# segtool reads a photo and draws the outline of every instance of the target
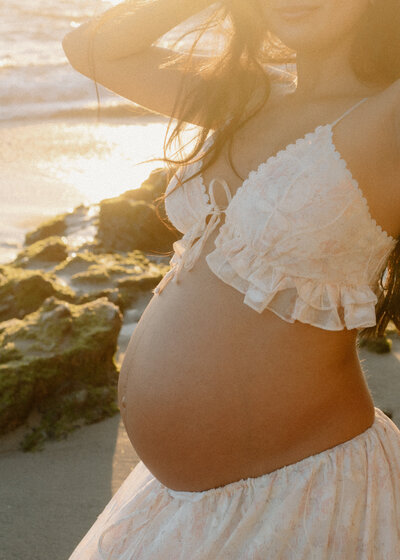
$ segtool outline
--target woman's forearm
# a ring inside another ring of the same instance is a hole
[[[86,22],[67,34],[63,40],[63,48],[68,50],[68,43],[75,49],[87,49],[91,39],[94,56],[104,60],[111,60],[125,57],[143,50],[152,45],[157,39],[182,22],[215,2],[215,0],[128,0],[115,6]]]

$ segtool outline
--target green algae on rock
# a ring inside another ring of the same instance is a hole
[[[75,300],[74,292],[67,286],[60,283],[55,276],[48,273],[26,270],[10,265],[2,265],[0,268],[0,321],[5,321],[12,318],[21,318],[28,314],[37,310],[48,297],[55,296],[61,299],[72,302]]]
[[[171,230],[161,221],[156,212],[154,202],[165,190],[167,185],[169,172],[163,168],[159,168],[152,171],[148,179],[141,184],[140,188],[129,190],[117,197],[106,199],[100,202],[100,206],[97,237],[98,241],[105,250],[129,251],[133,249],[139,249],[143,251],[164,252],[170,250],[172,243],[177,239],[175,227]]]
[[[105,249],[110,250],[129,251],[133,249],[139,249],[143,251],[150,251],[161,252],[170,250],[172,242],[176,240],[176,236],[159,220],[153,204],[139,200],[131,200],[121,197],[101,202],[100,207],[98,231],[98,240]]]
[[[66,218],[69,213],[64,213],[42,223],[39,227],[25,235],[25,245],[30,245],[38,241],[42,240],[51,236],[62,236],[65,232],[67,227]]]
[[[392,340],[387,336],[388,332],[386,330],[383,336],[370,339],[366,338],[359,337],[358,344],[360,348],[365,348],[370,351],[376,353],[380,354],[387,353],[391,352],[392,348]]]
[[[27,433],[21,445],[23,450],[37,450],[45,440],[62,437],[83,423],[94,422],[118,412],[117,397],[117,370],[116,359],[118,340],[122,324],[122,313],[134,304],[141,308],[143,302],[169,269],[169,256],[161,253],[169,252],[176,237],[158,218],[153,201],[164,192],[166,184],[165,170],[157,169],[141,186],[100,204],[101,220],[98,214],[98,206],[80,207],[45,222],[26,236],[24,248],[12,263],[0,266],[0,435],[25,424],[31,414],[40,414],[40,424]]]
[[[24,452],[33,451],[40,451],[44,446],[45,440],[54,440],[65,439],[69,433],[82,426],[98,422],[119,412],[117,401],[117,386],[103,386],[101,387],[88,387],[66,395],[56,396],[48,405],[42,415],[40,423],[25,434],[20,443],[20,447]]]
[[[61,263],[54,267],[53,272],[60,276],[71,278],[75,275],[85,272],[91,267],[94,269],[106,271],[110,277],[122,274],[141,274],[147,270],[151,264],[148,258],[139,250],[135,250],[128,252],[102,253],[99,249],[95,252],[85,249],[85,250],[75,253],[66,259]]]
[[[125,310],[127,306],[131,305],[142,292],[154,288],[161,280],[170,267],[163,263],[153,263],[138,249],[127,253],[93,253],[86,250],[68,258],[53,269],[54,274],[73,288],[80,302],[86,302],[95,298],[104,296],[120,307],[121,311]]]
[[[51,236],[33,243],[21,251],[13,262],[12,265],[20,267],[32,267],[39,268],[43,262],[45,264],[52,263],[58,263],[64,261],[68,255],[68,248],[64,238],[57,236]]]
[[[114,359],[118,335],[122,324],[122,316],[118,307],[103,298],[81,305],[76,305],[51,297],[46,300],[41,308],[21,320],[15,319],[2,323],[0,333],[0,434],[8,432],[23,424],[30,413],[35,409],[43,413],[50,409],[54,399],[84,389],[107,386],[117,386],[118,375]]]

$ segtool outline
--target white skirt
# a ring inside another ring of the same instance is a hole
[[[137,464],[71,555],[69,560],[337,560],[400,560],[400,430],[380,409],[376,408],[374,423],[366,431],[343,443],[262,476],[244,479],[220,487],[198,492],[170,490],[154,477],[141,461]]]

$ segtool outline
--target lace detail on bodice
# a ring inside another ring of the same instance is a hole
[[[218,223],[221,212],[225,212],[225,219],[215,239],[215,249],[205,256],[208,266],[218,278],[244,294],[244,303],[260,313],[267,308],[291,324],[296,320],[328,330],[337,330],[369,327],[376,324],[375,306],[378,299],[378,279],[397,241],[383,230],[371,216],[367,201],[333,142],[332,129],[335,123],[320,126],[277,153],[250,173],[232,198],[224,179],[213,179],[209,185],[210,197],[200,176],[180,187],[165,200],[166,211],[170,220],[184,236],[173,244],[175,253],[170,262],[172,267],[153,292],[160,292],[171,278],[177,281],[179,271],[184,267],[190,270],[200,255],[206,239]],[[229,204],[224,210],[218,208],[213,197],[213,187],[217,181],[222,183],[227,193]],[[171,180],[166,192],[174,185]],[[211,213],[211,218],[207,224],[206,219]]]

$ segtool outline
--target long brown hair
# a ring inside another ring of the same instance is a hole
[[[268,30],[268,23],[262,11],[260,0],[224,0],[217,4],[203,23],[181,35],[174,43],[173,47],[189,33],[198,32],[189,52],[175,56],[163,66],[178,66],[184,71],[167,129],[162,158],[152,158],[145,162],[160,160],[168,165],[168,181],[178,168],[204,159],[201,169],[176,185],[169,194],[184,183],[204,171],[216,161],[223,147],[229,141],[229,161],[236,175],[243,180],[232,162],[231,151],[233,136],[247,121],[260,111],[270,96],[272,83],[262,64],[295,65],[296,55]],[[360,20],[351,51],[350,60],[354,72],[361,82],[386,87],[400,78],[400,2],[396,0],[375,0],[375,4],[368,7]],[[381,290],[376,309],[376,326],[361,329],[359,333],[362,337],[373,337],[382,336],[390,320],[400,329],[400,238],[388,259],[387,265],[379,280]],[[186,76],[193,71],[192,62],[196,47],[205,32],[217,28],[226,39],[223,49],[197,70],[203,79],[196,83],[196,89],[188,92]],[[191,152],[177,161],[167,157],[166,153],[176,139],[181,146],[180,136],[184,130],[184,123],[199,122],[204,123],[195,138],[196,142]],[[214,130],[212,143],[209,149],[202,150],[210,130]],[[251,109],[251,103],[258,93],[262,93],[260,103]],[[156,199],[157,213],[160,219],[159,207],[165,198],[165,194]],[[167,140],[168,132],[174,119],[177,124]],[[223,26],[228,21],[228,28]]]

